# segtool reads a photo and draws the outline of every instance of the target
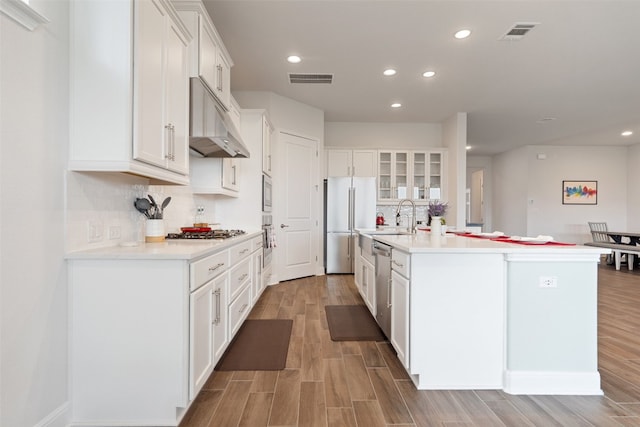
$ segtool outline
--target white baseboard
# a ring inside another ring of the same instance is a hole
[[[516,371],[505,371],[504,378],[504,391],[510,394],[518,395],[522,394],[533,395],[603,395],[600,383],[600,376],[598,372],[550,372]]]
[[[69,410],[69,402],[65,402],[53,411],[38,423],[33,426],[36,427],[64,427],[68,426],[70,422],[69,417],[70,417]]]

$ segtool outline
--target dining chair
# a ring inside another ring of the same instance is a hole
[[[610,236],[605,233],[609,230],[606,222],[588,222],[593,242],[614,243]],[[608,254],[606,257],[607,264],[611,264],[615,261],[613,255],[614,254]]]
[[[612,239],[604,232],[608,232],[607,222],[588,222],[593,241],[596,242],[608,242],[613,243]]]

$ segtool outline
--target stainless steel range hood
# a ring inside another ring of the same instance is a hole
[[[205,84],[197,77],[192,77],[190,81],[191,90],[190,109],[190,135],[189,142],[191,151],[197,155],[204,157],[237,157],[248,158],[250,154],[247,148],[242,141],[238,130],[227,113],[223,110]]]

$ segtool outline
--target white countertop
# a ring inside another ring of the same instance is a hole
[[[417,234],[378,234],[378,230],[372,230],[360,229],[359,233],[371,235],[374,239],[403,251],[411,253],[529,253],[533,251],[563,254],[571,253],[592,254],[605,254],[611,252],[606,249],[580,245],[528,245],[495,241],[488,238],[467,237],[449,233],[444,236],[432,236],[429,231],[418,230]]]
[[[240,236],[224,239],[201,240],[175,239],[168,239],[163,242],[157,243],[147,243],[141,242],[136,246],[118,246],[104,247],[86,250],[71,252],[66,255],[66,259],[92,259],[96,260],[117,259],[148,260],[184,260],[191,261],[230,247],[234,245],[261,235],[262,231],[253,231]]]

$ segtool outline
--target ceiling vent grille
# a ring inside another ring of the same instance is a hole
[[[517,22],[503,35],[498,40],[515,41],[520,40],[540,23],[537,22]]]
[[[289,73],[289,79],[290,83],[295,84],[331,84],[333,79],[333,74],[324,74],[310,73],[306,74],[294,73]]]

